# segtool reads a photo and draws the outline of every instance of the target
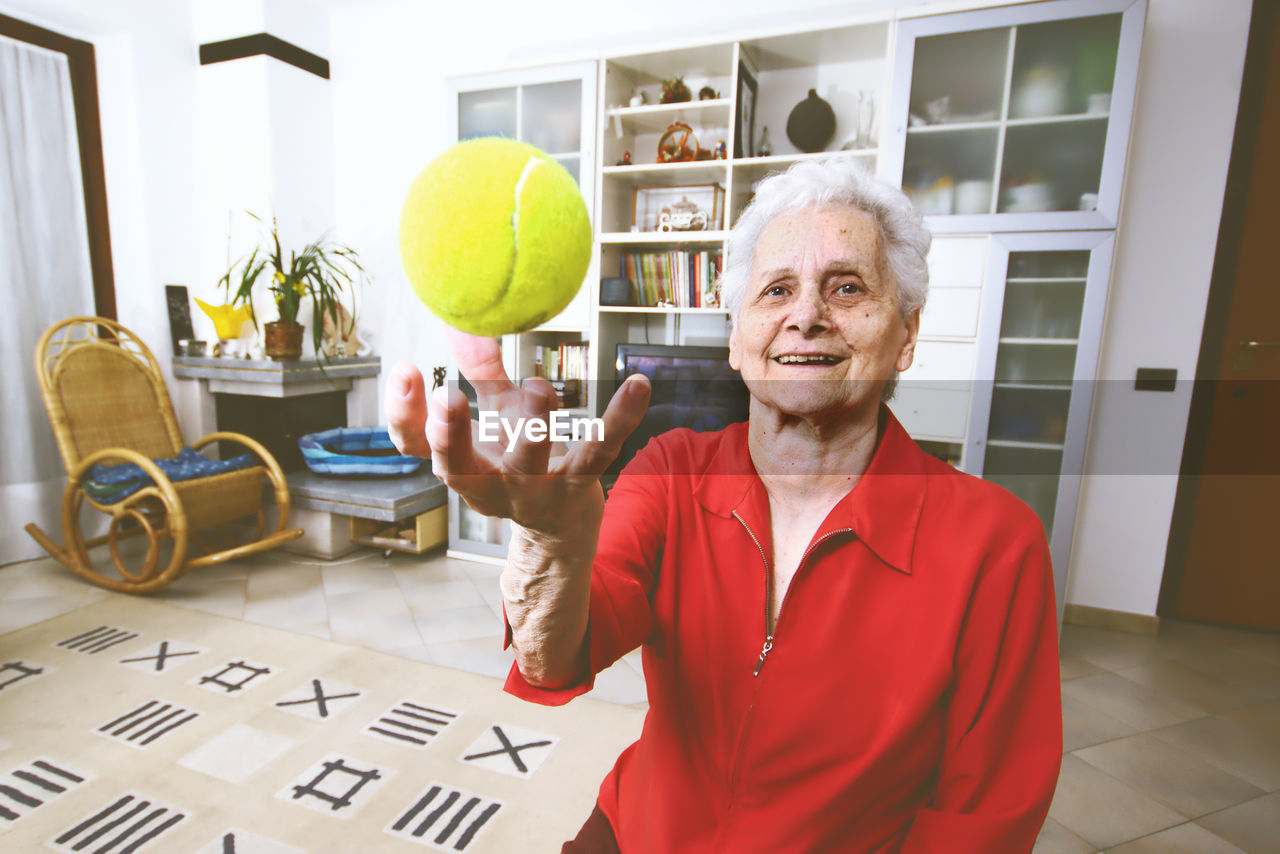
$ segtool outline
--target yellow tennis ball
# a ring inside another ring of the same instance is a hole
[[[411,185],[400,219],[401,260],[416,294],[436,315],[455,328],[478,335],[495,336],[531,329],[554,317],[568,305],[585,279],[592,251],[591,228],[582,195],[571,174],[534,146],[502,138],[481,138],[456,144],[430,163]]]

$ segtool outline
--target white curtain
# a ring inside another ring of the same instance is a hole
[[[45,554],[22,528],[33,520],[61,542],[60,502],[65,473],[35,379],[34,355],[37,338],[52,322],[69,316],[95,313],[76,126],[67,56],[0,36],[0,363],[0,565]]]

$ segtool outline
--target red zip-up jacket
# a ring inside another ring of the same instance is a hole
[[[767,496],[750,460],[744,423],[713,434],[674,430],[653,440],[629,465],[609,495],[593,572],[589,624],[592,674],[641,644],[650,708],[639,740],[622,753],[598,794],[623,854],[838,852],[842,854],[1016,854],[1031,851],[1055,790],[1063,746],[1053,580],[1042,522],[1024,503],[996,485],[962,474],[921,451],[889,413],[887,425],[867,472],[831,512],[814,536],[786,593],[772,637],[765,631],[771,524]],[[590,690],[593,680],[554,692],[530,686],[514,665],[505,688],[514,695],[550,706]]]

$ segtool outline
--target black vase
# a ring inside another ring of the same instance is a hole
[[[830,105],[818,95],[815,89],[810,89],[808,96],[793,108],[787,121],[786,132],[789,139],[800,150],[807,153],[823,151],[834,135],[836,123],[834,113]]]

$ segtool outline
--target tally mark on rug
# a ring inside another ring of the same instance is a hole
[[[294,802],[325,814],[346,818],[353,814],[369,799],[371,795],[393,775],[393,771],[376,767],[371,763],[330,752],[318,765],[314,766],[275,796],[280,799]]]
[[[324,682],[317,678],[313,678],[278,700],[274,705],[282,710],[313,720],[321,720],[326,719],[355,703],[365,693],[358,689],[330,681]]]
[[[0,828],[8,827],[26,815],[70,789],[86,781],[88,775],[69,769],[64,762],[56,764],[42,759],[36,759],[17,768],[0,778]]]
[[[138,655],[125,659],[121,659],[118,663],[149,673],[162,673],[174,666],[185,662],[188,656],[197,656],[206,651],[198,647],[190,648],[185,645],[179,646],[173,642],[166,640],[140,651]],[[174,660],[174,664],[169,663]]]
[[[229,662],[187,682],[215,692],[234,695],[249,688],[255,687],[279,671],[270,666],[241,659]]]
[[[308,854],[301,849],[249,832],[237,827],[232,827],[220,836],[195,852],[195,854]]]
[[[447,851],[465,851],[474,841],[477,835],[504,806],[501,802],[439,783],[432,783],[394,823],[384,830],[391,835]]]
[[[145,748],[163,736],[197,718],[200,713],[157,699],[153,699],[98,727],[96,731],[104,736],[138,748]]]
[[[29,662],[19,661],[11,661],[0,664],[0,691],[12,688],[20,684],[25,684],[43,675],[54,672],[54,668]]]
[[[366,727],[362,732],[378,738],[415,746],[419,749],[426,747],[442,730],[458,718],[460,713],[405,700],[398,703]]]
[[[506,724],[494,724],[474,742],[460,758],[460,762],[516,777],[528,777],[538,769],[559,740],[556,736],[539,733]]]
[[[49,842],[49,846],[59,852],[109,852],[113,854],[132,854],[142,849],[189,816],[184,812],[135,793],[127,793],[97,810]],[[101,845],[96,848],[88,847],[100,841]]]
[[[124,629],[108,626],[101,626],[56,643],[57,647],[85,654],[96,654],[138,637],[138,633]]]

